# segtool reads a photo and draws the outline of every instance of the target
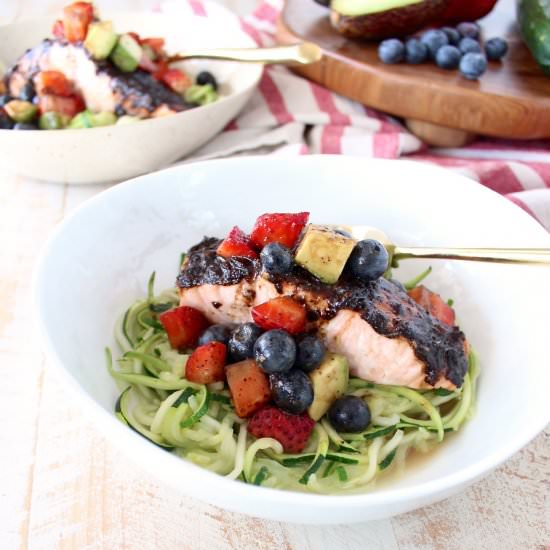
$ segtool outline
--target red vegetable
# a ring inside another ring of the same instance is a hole
[[[304,306],[288,296],[281,296],[254,307],[251,311],[253,321],[265,330],[278,329],[282,329],[292,334],[297,334],[305,330],[306,322],[306,311]]]
[[[442,24],[454,24],[466,21],[474,22],[491,12],[497,1],[498,0],[450,0],[445,11],[439,19]]]
[[[52,33],[54,37],[61,40],[65,38],[65,32],[63,22],[62,20],[56,20],[52,28]]]
[[[248,417],[269,402],[271,398],[271,393],[268,378],[253,359],[249,359],[227,366],[225,370],[228,384],[236,412],[239,417],[244,418]]]
[[[249,433],[258,438],[267,437],[271,437],[279,441],[287,453],[299,453],[303,451],[308,442],[316,422],[310,418],[306,413],[299,415],[291,415],[273,406],[267,406],[256,413],[249,422],[248,427]]]
[[[64,14],[63,23],[65,35],[68,41],[72,43],[80,42],[85,40],[87,33],[89,24],[93,21],[94,15],[93,4],[86,2],[76,2],[64,8]]]
[[[54,70],[48,70],[37,73],[34,78],[34,82],[37,95],[41,96],[46,95],[50,95],[66,97],[73,95],[74,91],[73,86],[71,83],[62,72]]]
[[[185,306],[180,306],[165,312],[159,315],[159,320],[163,325],[167,333],[170,344],[175,349],[187,348],[195,345],[201,333],[207,328],[209,323],[201,312],[193,308]]]
[[[307,223],[309,218],[309,212],[302,212],[300,213],[277,213],[265,214],[258,217],[255,224],[250,237],[252,242],[257,249],[261,249],[265,245],[271,242],[277,242],[291,249],[296,242],[302,230]]]
[[[252,258],[257,258],[258,254],[253,249],[249,237],[241,230],[236,226],[231,229],[229,234],[219,246],[217,250],[218,255],[228,258],[234,256],[238,256]]]
[[[167,69],[163,74],[161,78],[164,83],[174,91],[179,94],[183,93],[186,89],[190,87],[192,83],[191,79],[184,73],[178,69]]]
[[[164,52],[165,39],[161,38],[156,38],[153,37],[149,38],[145,38],[141,39],[141,44],[149,46],[154,52],[158,56],[162,56]]]
[[[439,295],[429,290],[421,284],[408,292],[409,296],[428,311],[431,315],[435,317],[443,323],[452,326],[455,324],[455,312]]]
[[[85,109],[85,103],[81,96],[75,95],[68,97],[64,97],[53,95],[44,95],[39,98],[38,108],[41,114],[47,112],[54,112],[72,117]]]
[[[197,347],[187,361],[185,369],[185,375],[186,379],[192,382],[203,384],[207,384],[225,380],[225,369],[227,350],[225,344],[213,341],[204,345]]]

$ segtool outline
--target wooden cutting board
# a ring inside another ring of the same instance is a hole
[[[311,41],[319,45],[324,53],[323,59],[316,64],[294,68],[296,72],[336,92],[369,106],[406,119],[411,129],[431,143],[442,145],[460,145],[476,134],[507,138],[533,139],[550,137],[550,77],[544,75],[519,37],[515,24],[515,0],[501,0],[494,11],[481,22],[484,37],[503,36],[509,41],[510,49],[503,63],[491,63],[487,73],[478,81],[467,81],[456,71],[445,71],[432,64],[412,65],[385,65],[378,60],[376,43],[347,40],[332,29],[328,19],[328,10],[310,0],[287,0],[279,22],[278,38],[281,43],[294,43],[301,40]]]

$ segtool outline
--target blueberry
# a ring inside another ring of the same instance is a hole
[[[234,363],[245,359],[254,357],[254,345],[256,341],[263,332],[261,328],[253,323],[244,323],[233,330],[228,342],[228,349],[230,358]]]
[[[508,43],[504,39],[500,38],[492,38],[485,42],[485,52],[488,59],[493,61],[497,61],[503,58],[506,54],[508,50]]]
[[[399,63],[403,61],[405,56],[405,48],[404,43],[397,39],[388,39],[383,41],[379,45],[378,50],[378,54],[381,61],[386,64],[394,64]]]
[[[6,94],[4,95],[0,95],[0,107],[2,107],[7,103],[13,99],[12,97]]]
[[[476,80],[487,70],[487,60],[483,54],[475,53],[468,53],[462,57],[459,67],[460,71],[464,77],[470,80]]]
[[[17,123],[13,126],[13,130],[36,130],[39,128],[34,124],[30,123],[20,122],[21,123]]]
[[[457,25],[456,30],[464,37],[469,37],[474,39],[478,39],[480,35],[480,27],[475,23],[468,22],[464,22]]]
[[[270,382],[272,397],[277,407],[290,414],[302,414],[309,406],[313,402],[314,394],[311,382],[309,378],[303,371],[294,369],[288,372],[270,375]]]
[[[294,339],[286,332],[276,328],[265,333],[258,338],[254,346],[254,356],[259,365],[265,372],[269,374],[286,372],[290,370],[294,364],[296,357],[296,345]]]
[[[317,368],[321,363],[324,357],[326,349],[324,344],[314,335],[306,335],[300,339],[297,346],[297,351],[296,366],[305,372],[309,372]]]
[[[214,90],[217,90],[218,84],[216,79],[213,74],[207,71],[202,71],[197,75],[196,80],[197,85],[205,85],[210,84]]]
[[[428,57],[428,49],[426,45],[416,38],[408,39],[405,45],[406,51],[405,58],[406,62],[410,64],[419,64],[424,62]]]
[[[393,278],[388,281],[390,282],[401,290],[405,292],[407,291],[405,287],[401,282],[396,279],[393,279]]]
[[[204,345],[211,342],[220,342],[227,345],[232,334],[236,327],[235,325],[231,325],[215,324],[206,329],[199,338],[198,345]]]
[[[357,242],[348,261],[348,265],[352,275],[365,282],[377,279],[388,269],[389,261],[389,256],[387,251],[383,245],[378,241],[370,239]]]
[[[357,433],[366,429],[370,422],[371,418],[369,407],[361,398],[352,395],[348,395],[340,398],[333,402],[328,412],[328,419],[332,426],[339,432]]]
[[[14,125],[13,121],[12,120],[3,109],[0,108],[0,129],[12,129]]]
[[[275,275],[283,275],[289,272],[293,264],[293,256],[288,248],[275,241],[264,246],[260,254],[260,258],[264,269],[267,273]]]
[[[458,45],[459,41],[460,41],[461,37],[460,33],[455,29],[451,27],[442,27],[440,31],[444,32],[447,36],[450,45]]]
[[[431,59],[434,59],[438,49],[445,45],[449,45],[449,40],[447,36],[443,31],[435,29],[430,30],[422,34],[420,41],[427,46],[429,54]]]
[[[21,90],[19,95],[19,99],[30,102],[32,102],[36,94],[34,84],[32,80],[28,80],[25,84]]]
[[[482,53],[482,48],[478,41],[468,37],[466,37],[461,40],[459,44],[459,48],[462,54],[471,53]]]
[[[442,47],[437,51],[435,60],[438,67],[449,70],[453,70],[458,68],[460,62],[461,56],[460,50],[454,46],[447,45]]]

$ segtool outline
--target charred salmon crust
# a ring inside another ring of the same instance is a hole
[[[462,385],[467,368],[466,344],[465,337],[460,329],[443,324],[415,302],[397,285],[383,278],[365,284],[345,275],[334,285],[326,285],[298,266],[289,274],[282,277],[269,277],[268,281],[274,286],[279,294],[291,294],[308,308],[308,319],[315,322],[321,330],[325,322],[333,319],[343,310],[355,311],[377,333],[387,338],[406,340],[424,367],[425,382],[430,386],[434,386],[444,378],[458,388]],[[261,273],[261,261],[237,257],[226,259],[216,255],[216,249],[221,240],[213,238],[205,238],[202,242],[191,248],[176,281],[183,294],[185,290],[204,285],[236,285],[244,281],[251,282],[266,275]]]

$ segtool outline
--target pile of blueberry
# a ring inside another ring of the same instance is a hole
[[[409,64],[418,64],[428,61],[433,61],[438,67],[449,70],[454,70],[458,68],[462,75],[469,80],[478,80],[486,70],[488,61],[499,61],[505,56],[508,50],[508,43],[503,38],[493,38],[481,44],[480,27],[475,23],[464,22],[459,24],[456,28],[446,27],[439,29],[431,29],[426,31],[418,37],[409,38],[404,42],[398,39],[389,39],[381,42],[378,50],[379,58],[383,63],[390,64],[405,62]]]

